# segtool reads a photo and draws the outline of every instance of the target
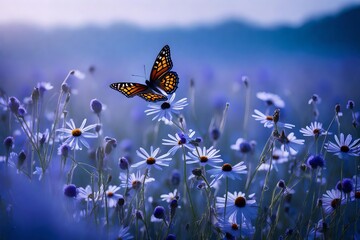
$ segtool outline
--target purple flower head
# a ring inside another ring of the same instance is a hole
[[[249,153],[253,150],[253,146],[255,146],[256,145],[252,142],[250,142],[242,138],[238,138],[235,144],[231,145],[231,149],[236,150],[234,151],[239,151],[240,153],[245,154]]]
[[[125,202],[125,198],[122,196],[120,196],[117,202],[117,205],[121,207],[122,206],[124,206]]]
[[[155,207],[153,214],[155,218],[160,219],[164,219],[165,215],[165,211],[164,207],[160,206],[156,206],[158,207]]]
[[[70,185],[66,185],[64,188],[64,192],[65,196],[69,197],[70,198],[75,198],[77,194],[77,189],[75,185],[73,184],[68,184]]]
[[[177,133],[180,139],[181,140],[179,140],[181,144],[186,144],[187,142],[186,136],[183,132],[179,132]]]
[[[10,97],[8,102],[8,106],[11,112],[15,113],[13,114],[18,114],[18,110],[20,106],[20,101],[15,97]]]
[[[129,162],[127,158],[125,157],[121,157],[119,160],[119,165],[120,169],[125,170],[127,170],[129,167]]]
[[[279,180],[279,182],[277,184],[278,187],[284,189],[286,188],[286,184],[285,184],[284,180]]]
[[[170,203],[170,208],[172,209],[176,209],[178,206],[178,200],[176,199],[172,199]]]
[[[105,145],[105,153],[108,155],[113,151],[111,150],[117,146],[117,140],[114,138],[109,137],[105,137],[106,144]]]
[[[97,114],[100,114],[103,108],[103,107],[102,103],[98,100],[96,99],[92,99],[90,103],[90,107],[93,112]]]
[[[96,124],[95,130],[98,134],[101,130],[102,128],[102,125],[100,124]]]
[[[355,105],[354,101],[350,100],[349,100],[346,107],[348,109],[353,110]]]
[[[19,117],[23,117],[22,118],[27,114],[27,112],[25,108],[21,106],[21,107],[18,108],[18,113]]]
[[[307,165],[311,167],[313,169],[317,169],[318,167],[320,168],[324,167],[325,163],[325,162],[324,158],[320,155],[310,155],[307,160]]]
[[[166,240],[176,240],[176,236],[173,234],[169,234],[166,238]]]
[[[3,142],[4,146],[7,151],[11,151],[9,150],[12,149],[14,145],[14,138],[11,136],[9,136],[5,138]]]
[[[25,162],[26,158],[27,157],[25,152],[24,151],[23,149],[18,155],[18,159],[17,166],[19,169],[23,164]]]
[[[136,210],[135,214],[136,218],[140,220],[144,219],[143,212],[140,210]]]
[[[347,194],[353,191],[354,187],[354,183],[352,179],[348,178],[344,178],[341,183],[341,181],[339,181],[336,186],[336,187],[338,190],[343,192]]]
[[[67,158],[70,150],[71,149],[69,145],[65,144],[62,144],[58,149],[58,155],[63,156],[61,157]]]
[[[218,128],[214,128],[210,131],[210,135],[211,139],[213,139],[215,141],[219,139],[221,134],[219,129]]]

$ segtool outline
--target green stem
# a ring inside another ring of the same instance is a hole
[[[187,181],[186,177],[187,178],[186,161],[186,155],[184,147],[182,146],[183,153],[184,159],[184,172],[183,174],[184,182],[186,190],[190,205],[192,213],[194,219],[196,219],[196,215],[194,210],[192,201],[187,182]]]
[[[224,213],[224,221],[226,218],[226,210],[227,206],[228,194],[228,177],[226,177],[225,184],[225,192],[226,190],[225,194],[225,198]]]

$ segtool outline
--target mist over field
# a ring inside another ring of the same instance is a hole
[[[358,136],[359,130],[353,124],[356,114],[345,109],[349,100],[353,100],[357,109],[360,102],[360,25],[360,7],[356,6],[344,9],[336,14],[311,19],[300,26],[287,26],[261,27],[245,21],[229,20],[215,24],[203,24],[190,27],[145,28],[129,24],[117,23],[104,27],[90,25],[77,28],[60,27],[45,29],[25,24],[0,24],[0,86],[2,102],[0,129],[0,139],[15,135],[14,153],[24,149],[39,166],[33,146],[29,144],[27,134],[21,133],[21,120],[12,115],[5,97],[16,96],[25,105],[24,97],[30,97],[38,82],[50,82],[54,88],[45,92],[46,99],[41,106],[40,131],[50,128],[56,111],[61,84],[71,69],[84,75],[83,80],[71,75],[67,82],[73,91],[66,109],[67,119],[73,118],[77,127],[87,117],[87,124],[101,123],[101,136],[109,136],[117,139],[117,147],[107,161],[108,167],[103,171],[112,176],[112,185],[119,185],[118,159],[124,154],[128,141],[132,147],[128,157],[137,162],[139,155],[135,151],[140,148],[160,147],[163,155],[168,149],[161,145],[162,139],[179,132],[176,125],[169,126],[144,114],[149,104],[139,97],[128,98],[108,86],[115,82],[131,82],[144,83],[149,77],[155,58],[164,45],[170,45],[173,69],[180,77],[175,99],[187,98],[189,104],[181,113],[185,120],[186,128],[194,130],[208,148],[214,145],[221,150],[222,159],[233,163],[251,161],[249,171],[254,171],[266,145],[271,131],[258,123],[251,115],[258,109],[272,116],[275,109],[256,97],[257,92],[269,92],[280,96],[286,105],[281,110],[281,122],[294,124],[297,128],[293,130],[300,140],[304,138],[299,131],[316,119],[324,124],[323,128],[331,133],[324,142],[333,141],[341,125],[341,132],[352,134],[354,141]],[[60,221],[47,222],[46,210],[51,215],[59,214],[55,202],[62,197],[62,180],[67,179],[65,174],[57,179],[29,189],[23,186],[30,183],[25,179],[17,179],[16,167],[13,172],[1,177],[7,183],[0,187],[0,220],[6,223],[0,228],[7,236],[23,238],[28,232],[39,239],[45,236],[38,232],[41,226],[30,227],[32,220],[25,217],[24,224],[19,220],[27,207],[20,204],[22,195],[9,193],[9,189],[14,186],[19,188],[31,204],[43,201],[45,212],[32,210],[31,214],[39,214],[39,219],[45,223],[48,235],[59,239],[73,236],[97,239],[104,236],[105,227],[92,235],[84,232],[78,233],[67,219],[72,217],[71,212],[60,216]],[[265,192],[264,202],[276,200],[270,196],[280,178],[293,182],[295,194],[307,188],[319,197],[344,177],[349,178],[359,174],[359,165],[345,160],[343,166],[336,157],[328,152],[328,161],[321,176],[319,172],[301,177],[295,170],[314,152],[313,141],[293,156],[294,164],[279,167],[278,172],[271,171],[268,179],[270,191],[261,191],[265,177],[263,172],[254,177],[253,185],[246,186],[250,193],[254,192],[259,203],[260,195]],[[285,230],[303,221],[295,215],[302,212],[303,202],[296,198],[290,211],[273,232],[263,236],[284,236]],[[173,171],[167,169],[150,176],[158,176],[160,180],[148,191],[157,196],[174,190],[168,180]],[[256,141],[256,147],[248,157],[233,152],[230,148],[239,137]],[[90,160],[89,153],[105,141],[99,138],[89,140],[90,150],[77,151],[76,157],[98,168],[97,163]],[[212,127],[218,126],[227,104],[226,123],[219,139],[212,139]],[[87,173],[77,169],[72,179],[77,186],[85,187],[89,182]],[[321,97],[321,102],[318,106],[319,115],[314,117],[313,107],[307,103],[314,93]],[[93,114],[89,103],[93,99],[98,99],[104,107],[100,115]],[[70,211],[74,209],[77,221],[80,215],[73,203],[68,198],[59,205]],[[99,215],[99,219],[81,222],[78,227],[99,226],[105,216]],[[334,116],[336,103],[340,105],[343,113],[342,124],[337,126]],[[32,191],[55,192],[47,203],[41,196],[33,196]],[[318,177],[327,178],[326,185],[316,188],[310,181]],[[353,231],[348,236],[359,235],[359,221],[349,221]],[[60,157],[56,155],[60,142],[52,143],[56,145],[54,152],[55,168],[61,168]],[[240,184],[233,182],[229,184],[233,191],[239,186],[245,187],[245,182],[251,177],[243,177]],[[297,237],[309,234],[313,224],[306,229],[297,229]],[[21,206],[10,219],[6,217],[12,213],[9,198],[15,202],[12,206]],[[200,203],[205,195],[196,195],[198,190],[192,190],[194,202]],[[174,226],[168,230],[185,239],[181,229]],[[170,166],[182,170],[181,156]],[[360,145],[357,141],[353,149],[358,162]],[[0,148],[0,157],[5,156],[6,148],[5,142]],[[186,198],[185,187],[180,186],[181,198]],[[180,216],[186,219],[186,200],[182,206],[184,213]],[[160,199],[155,199],[147,210],[160,203]],[[24,229],[24,235],[17,233],[14,226]],[[222,197],[225,192],[222,184],[218,194]],[[115,227],[108,236],[115,236],[118,231]],[[244,85],[244,76],[248,77],[248,88]],[[150,227],[150,235],[159,229]],[[63,167],[69,171],[71,161]],[[219,231],[213,240],[223,236]],[[130,232],[134,235],[134,226],[130,226]],[[35,110],[31,108],[26,111],[33,114]],[[31,169],[32,174],[31,164],[27,162],[26,167]],[[62,232],[61,227],[72,230]],[[254,235],[258,237],[262,234],[257,231]],[[39,203],[33,209],[41,209]],[[314,223],[318,221],[306,215]],[[284,204],[278,202],[270,207]],[[29,117],[29,124],[35,120]],[[318,145],[325,152],[323,144]],[[349,194],[347,201],[353,201]],[[116,222],[115,212],[112,220]],[[315,196],[311,201],[315,205]],[[250,239],[254,236],[244,236]]]

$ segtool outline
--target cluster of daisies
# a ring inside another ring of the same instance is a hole
[[[253,237],[257,230],[262,233],[269,224],[259,226],[257,220],[260,211],[264,212],[263,200],[268,183],[268,174],[273,170],[280,172],[282,164],[298,159],[300,147],[306,140],[296,138],[295,125],[280,121],[280,109],[285,107],[285,102],[277,95],[261,91],[255,96],[266,103],[267,107],[265,113],[255,108],[252,117],[269,130],[269,137],[260,156],[255,162],[245,156],[255,157],[257,143],[240,137],[228,148],[234,151],[237,160],[243,159],[235,164],[231,161],[225,161],[216,147],[216,141],[209,145],[202,137],[196,136],[196,132],[185,128],[182,112],[188,104],[186,97],[175,102],[175,92],[167,101],[149,104],[145,114],[177,131],[162,139],[162,148],[151,146],[147,149],[140,146],[136,151],[137,161],[133,160],[130,153],[119,158],[118,164],[120,171],[118,178],[119,184],[113,184],[114,180],[108,172],[106,162],[118,144],[115,138],[105,137],[103,145],[94,153],[96,161],[93,165],[76,160],[75,152],[84,148],[91,149],[91,145],[88,141],[92,138],[102,139],[102,126],[100,116],[105,107],[97,98],[91,101],[90,108],[98,117],[98,123],[87,125],[87,119],[83,120],[79,126],[72,118],[67,121],[64,113],[70,97],[71,90],[64,80],[58,104],[58,109],[55,113],[53,126],[44,132],[32,132],[37,126],[37,122],[33,121],[26,106],[31,106],[43,98],[44,93],[53,88],[51,84],[43,83],[37,86],[27,104],[21,104],[17,97],[0,98],[4,111],[10,111],[16,118],[39,160],[30,162],[30,173],[23,165],[27,158],[25,150],[14,154],[14,137],[10,136],[4,139],[5,155],[0,158],[7,166],[12,166],[29,177],[37,174],[41,180],[49,167],[51,158],[50,154],[56,145],[61,161],[61,170],[68,169],[67,184],[63,187],[64,195],[75,200],[79,210],[72,215],[78,221],[84,218],[93,216],[98,207],[105,209],[105,225],[118,215],[119,221],[118,239],[131,239],[138,235],[137,230],[133,231],[132,223],[141,226],[142,236],[150,237],[147,214],[151,210],[150,222],[160,222],[163,233],[162,238],[175,239],[177,209],[181,208],[192,211],[194,217],[197,213],[196,204],[191,201],[196,198],[190,194],[192,185],[204,191],[210,203],[207,207],[214,210],[205,216],[219,235],[227,239]],[[352,139],[352,135],[342,133],[334,134],[323,128],[323,124],[316,120],[298,131],[311,143],[305,158],[297,162],[300,167],[310,169],[320,185],[324,184],[321,178],[325,168],[326,153],[330,153],[345,161],[350,158],[360,156],[360,139]],[[342,176],[334,188],[321,193],[316,203],[325,212],[319,221],[311,227],[307,233],[318,237],[325,232],[326,224],[331,216],[337,213],[342,206],[357,201],[360,197],[360,177],[357,172],[352,177]],[[152,197],[146,196],[152,188],[157,189],[154,171],[163,172],[167,169],[173,169],[171,180],[173,191],[159,195],[159,199],[168,204],[168,211]],[[74,168],[81,168],[91,176],[91,183],[78,188],[73,182]],[[255,198],[255,193],[248,194],[258,171],[267,173],[260,193]],[[296,194],[292,187],[287,187],[284,180],[279,179],[277,186],[285,196]],[[174,165],[174,159],[182,159],[184,187],[180,186],[181,173],[169,165]],[[319,96],[314,95],[309,101],[317,120],[318,114],[317,106],[320,102]],[[353,102],[349,100],[348,107],[353,113],[353,126],[358,126]],[[225,112],[221,127],[216,132],[217,140],[220,136],[220,132],[224,130]],[[342,114],[337,106],[334,119],[338,122]],[[232,186],[244,186],[242,190],[228,191]],[[275,107],[274,113],[269,113],[271,107]],[[192,170],[188,176],[187,166]],[[145,206],[148,201],[153,208]],[[226,193],[219,197],[219,191]],[[334,141],[327,140],[333,135]],[[269,209],[276,205],[273,201]]]

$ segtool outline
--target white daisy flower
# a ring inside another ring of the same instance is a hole
[[[302,139],[297,139],[294,134],[293,132],[292,132],[286,136],[284,131],[282,131],[281,134],[277,140],[282,144],[281,149],[283,151],[287,151],[292,155],[296,155],[297,153],[298,152],[294,149],[294,145],[302,145],[304,144],[304,140]]]
[[[266,163],[263,163],[258,169],[259,171],[264,170],[266,171],[269,170],[270,166],[269,162],[272,161],[271,169],[273,169],[274,168],[277,172],[278,170],[277,164],[281,164],[289,161],[289,152],[285,151],[281,149],[275,148],[272,153],[272,160],[269,158]]]
[[[70,128],[60,128],[55,131],[63,133],[61,137],[64,139],[68,139],[62,144],[67,144],[72,148],[70,149],[80,150],[82,149],[79,143],[79,141],[87,148],[91,148],[86,140],[86,138],[97,138],[97,134],[88,132],[90,130],[95,128],[97,124],[93,124],[86,127],[85,126],[87,120],[85,118],[83,121],[80,127],[78,128],[76,127],[74,122],[73,119],[69,119],[71,120],[65,124]]]
[[[300,132],[304,134],[302,135],[308,137],[313,137],[318,138],[316,137],[323,135],[327,135],[331,133],[326,132],[322,127],[322,123],[318,122],[314,121],[316,122],[311,122],[310,126],[306,126],[306,128],[301,128]]]
[[[143,159],[143,161],[141,161],[130,166],[135,168],[144,165],[149,169],[153,167],[157,169],[162,170],[162,167],[166,167],[169,166],[166,162],[171,161],[171,158],[166,158],[170,155],[167,153],[157,157],[158,154],[160,150],[160,148],[158,148],[154,150],[152,145],[150,148],[150,155],[145,149],[141,148],[138,150],[136,152],[139,157]]]
[[[165,201],[169,203],[173,201],[174,199],[178,200],[179,196],[178,191],[177,193],[177,189],[174,190],[174,191],[167,194],[163,194],[159,196],[162,198],[162,201]]]
[[[48,91],[52,89],[53,89],[53,87],[51,83],[49,82],[39,82],[38,84],[37,82],[37,87],[39,90],[40,96],[43,96],[44,92]]]
[[[183,133],[176,133],[173,137],[173,135],[168,134],[168,137],[171,139],[162,139],[163,141],[163,145],[174,146],[167,152],[170,154],[174,155],[178,149],[184,147],[192,151],[194,149],[193,145],[192,145],[189,143],[191,139],[195,134],[195,131],[190,130],[189,133],[189,135],[187,135]]]
[[[122,197],[122,196],[123,195],[115,193],[121,188],[119,186],[111,185],[108,188],[108,189],[105,194],[106,194],[107,198],[107,206],[111,208],[111,207],[115,207],[117,204],[118,199]]]
[[[242,138],[238,138],[235,144],[232,144],[230,147],[231,149],[241,153],[244,154],[249,153],[253,151],[256,144],[256,142],[254,141],[250,141],[250,142]]]
[[[328,152],[331,152],[338,156],[341,159],[345,159],[349,157],[350,156],[359,156],[360,154],[360,138],[357,139],[352,142],[352,137],[349,133],[345,139],[343,132],[342,134],[341,132],[340,137],[339,139],[337,135],[334,136],[336,143],[330,142],[326,144],[325,148],[326,148]]]
[[[87,201],[85,202],[92,201],[97,201],[101,199],[101,193],[99,192],[93,192],[93,191],[90,185],[87,185],[85,188],[85,189],[82,187],[77,188],[78,193],[77,194],[77,199]]]
[[[213,166],[219,163],[224,161],[220,158],[222,156],[220,155],[216,155],[218,154],[220,150],[216,150],[212,145],[209,149],[206,149],[206,147],[203,147],[203,149],[196,147],[196,149],[189,153],[188,154],[188,159],[192,159],[188,161],[187,160],[187,164],[198,163],[202,166],[209,165]]]
[[[39,180],[40,181],[42,179],[43,175],[43,171],[41,167],[35,167],[35,172],[34,170],[33,175],[39,175],[38,181]]]
[[[314,228],[311,229],[309,233],[308,239],[324,239],[324,232],[328,230],[327,227],[328,225],[322,221],[324,220],[322,219],[321,219],[316,223],[315,224]]]
[[[256,95],[257,98],[263,101],[268,105],[266,106],[272,106],[272,105],[276,107],[281,108],[285,107],[285,102],[277,95],[272,93],[264,92],[258,92]]]
[[[252,199],[253,198],[255,194],[250,194],[248,200],[245,196],[245,193],[235,191],[234,194],[228,192],[228,196],[226,208],[226,214],[225,218],[229,218],[233,213],[238,220],[242,218],[243,215],[246,219],[254,219],[257,215],[257,211],[256,200]],[[223,199],[222,197],[216,197],[216,206],[218,210],[219,215],[222,216],[224,215],[225,207],[225,194]]]
[[[213,169],[208,170],[207,172],[212,175],[210,177],[215,179],[210,183],[210,187],[211,186],[217,181],[224,177],[227,177],[233,179],[233,180],[238,179],[240,180],[241,178],[241,174],[247,174],[246,165],[245,167],[244,162],[240,162],[233,166],[231,164],[227,163],[226,163],[221,166],[213,166]]]
[[[129,232],[129,227],[127,227],[121,226],[119,231],[118,234],[118,238],[116,239],[126,240],[130,240],[134,238]]]
[[[322,206],[324,210],[327,214],[331,214],[333,212],[341,205],[345,203],[345,194],[342,194],[339,190],[335,189],[331,189],[333,190],[327,190],[325,194],[323,194],[322,201]]]
[[[174,101],[176,94],[174,93],[170,98],[169,100],[162,102],[156,103],[152,103],[148,105],[149,109],[145,110],[146,115],[155,115],[152,120],[164,121],[166,123],[172,123],[172,114],[180,115],[180,110],[181,110],[186,106],[188,105],[187,100],[187,98],[183,98],[175,102]]]
[[[253,236],[255,232],[255,228],[250,222],[245,219],[245,217],[242,217],[241,221],[238,221],[235,214],[233,214],[228,218],[225,222],[222,218],[217,224],[222,232],[226,235],[230,234],[230,235],[236,239],[242,237],[244,238]],[[224,239],[230,239],[225,237]]]
[[[313,94],[313,96],[308,100],[308,104],[317,104],[321,103],[321,99],[317,94]]]
[[[155,181],[155,179],[154,178],[146,177],[145,181],[144,182],[145,175],[141,174],[140,171],[135,172],[137,173],[131,173],[128,177],[126,173],[121,173],[119,176],[119,180],[120,178],[121,182],[120,186],[126,188],[130,189],[139,190],[141,189],[143,182],[146,186],[146,184]]]
[[[86,76],[85,73],[82,72],[78,70],[72,70],[71,74],[77,78],[77,79],[81,80],[85,79]]]
[[[251,116],[254,117],[256,121],[260,121],[260,123],[264,124],[264,127],[271,128],[275,127],[274,126],[274,117],[269,115],[265,115],[265,114],[256,109],[253,111],[256,113]],[[295,125],[286,123],[278,122],[277,121],[277,125],[278,127],[291,129],[296,126]]]

